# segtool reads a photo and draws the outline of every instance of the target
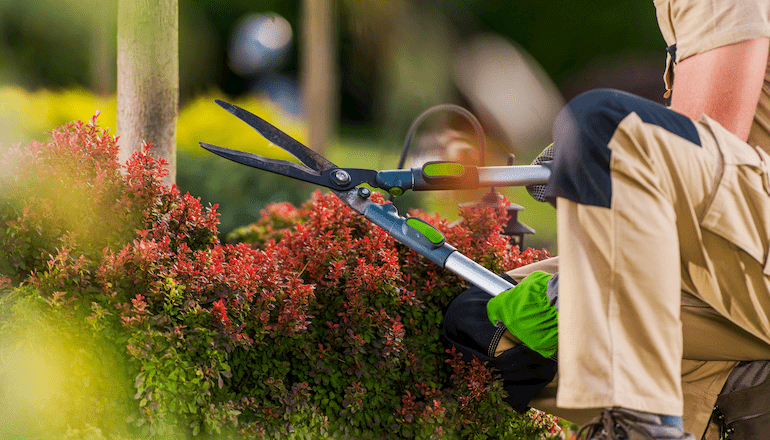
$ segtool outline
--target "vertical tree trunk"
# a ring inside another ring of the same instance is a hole
[[[117,55],[118,73],[118,98],[117,133],[120,137],[120,158],[123,163],[133,152],[138,150],[142,142],[153,141],[156,146],[154,153],[168,161],[170,173],[166,180],[172,184],[176,179],[176,123],[179,101],[178,11],[178,0],[119,0],[118,11],[118,51]]]
[[[336,117],[336,78],[334,40],[334,6],[335,0],[303,0],[303,20],[302,69],[302,85],[305,107],[309,128],[309,147],[320,154],[324,152],[334,126],[333,122]]]

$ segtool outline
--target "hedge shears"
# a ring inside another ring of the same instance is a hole
[[[404,170],[379,170],[339,167],[263,119],[239,107],[217,99],[219,105],[249,125],[270,142],[288,152],[302,164],[264,157],[256,154],[225,148],[201,142],[200,146],[217,155],[241,164],[319,185],[328,188],[348,206],[384,230],[396,240],[440,266],[447,269],[492,295],[496,295],[514,287],[511,283],[471,260],[459,252],[445,240],[443,234],[430,224],[416,217],[400,217],[394,204],[376,204],[370,200],[371,190],[361,185],[365,183],[374,188],[382,189],[395,196],[401,195],[408,190],[422,191],[429,190],[470,189],[481,187],[528,185],[545,184],[550,174],[549,167],[542,165],[491,167],[473,167],[454,162],[429,162],[420,167]]]

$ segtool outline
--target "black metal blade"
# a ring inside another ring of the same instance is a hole
[[[268,158],[251,153],[239,151],[200,142],[199,145],[203,148],[213,153],[232,161],[252,167],[301,180],[322,186],[329,187],[329,179],[321,174],[321,172],[287,161]]]
[[[336,166],[325,158],[307,147],[263,119],[239,107],[221,100],[215,100],[216,103],[248,124],[269,141],[275,145],[287,151],[308,167],[318,171],[335,168]]]

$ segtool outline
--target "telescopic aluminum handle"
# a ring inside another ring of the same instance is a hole
[[[435,227],[416,217],[403,218],[399,216],[396,208],[392,205],[369,204],[364,210],[363,215],[369,220],[386,231],[395,239],[439,266],[447,269],[493,296],[497,295],[514,287],[512,284],[460,253],[452,246],[445,242],[444,236]]]
[[[483,187],[527,186],[547,183],[551,171],[546,165],[525,165],[482,167],[466,166],[462,164],[453,162],[428,162],[422,166],[413,168],[409,170],[391,170],[377,171],[374,186],[384,189],[394,196],[399,196],[410,190],[421,191],[472,189]]]

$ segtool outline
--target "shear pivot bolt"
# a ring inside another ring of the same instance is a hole
[[[371,196],[371,192],[368,188],[362,187],[358,189],[358,195],[360,198],[367,199]]]
[[[343,186],[349,183],[351,180],[349,173],[344,170],[339,169],[332,172],[331,176],[338,185]]]

